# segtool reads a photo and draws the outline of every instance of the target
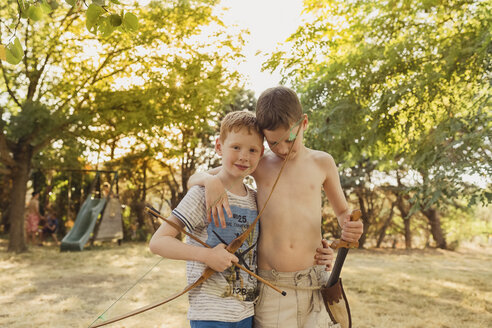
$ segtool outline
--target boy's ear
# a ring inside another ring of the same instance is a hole
[[[305,130],[307,128],[308,124],[308,118],[307,114],[303,114],[304,116],[304,118],[302,122],[302,128]]]
[[[262,157],[264,153],[264,148],[265,150],[264,145],[262,145],[261,148],[261,152],[260,157]]]
[[[222,147],[220,139],[220,137],[216,138],[215,146],[215,150],[218,155],[221,156],[222,156]]]

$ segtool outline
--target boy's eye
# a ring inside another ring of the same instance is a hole
[[[250,148],[250,152],[254,152],[252,153],[257,152],[257,149],[252,148],[251,150]]]
[[[235,150],[239,150],[239,146],[233,146],[232,148]]]

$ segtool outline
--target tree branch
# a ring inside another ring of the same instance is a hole
[[[55,137],[55,136],[60,135],[60,132],[64,130],[70,126],[72,124],[78,120],[78,117],[75,115],[69,119],[62,124],[55,127],[50,131],[46,137],[39,142],[34,145],[33,146],[33,154],[35,154],[45,147],[50,144]]]
[[[126,65],[120,69],[114,71],[106,75],[100,77],[93,81],[93,83],[100,81],[117,74],[118,73],[125,71],[125,69],[129,67],[129,65]]]
[[[3,65],[3,61],[0,61],[0,66],[2,70],[2,74],[4,79],[7,90],[10,96],[17,105],[21,108],[22,108],[22,106],[21,104],[10,87],[9,85],[9,81],[7,77],[7,74]]]
[[[30,74],[29,74],[27,58],[28,57],[27,55],[28,45],[29,33],[28,35],[29,29],[28,31],[29,24],[26,24],[25,35],[24,45],[25,47],[23,60],[25,67],[25,74],[28,79]]]
[[[68,31],[68,29],[79,16],[80,15],[73,15],[73,8],[72,6],[70,9],[60,22],[60,27],[55,30],[60,31],[51,39],[58,40],[61,35],[67,31]],[[38,79],[38,81],[44,71],[49,60],[53,52],[56,43],[52,43],[49,49],[41,67],[39,70],[39,74]],[[44,83],[44,75],[43,77],[38,85],[37,91],[41,90]],[[63,26],[68,17],[73,16],[72,19],[68,21],[67,25],[62,29]],[[43,95],[38,94],[39,98]]]
[[[90,82],[91,80],[93,84],[96,80],[98,75],[104,67],[108,64],[110,60],[114,55],[133,48],[131,47],[126,47],[120,49],[109,52],[106,57],[102,64],[98,67],[94,74],[86,78],[72,94],[72,95],[68,97],[64,102],[59,105],[59,101],[54,107],[58,110],[65,107],[70,101],[75,98],[75,96],[79,94],[79,91],[86,87]],[[86,95],[79,103],[77,106],[78,107],[87,99]]]

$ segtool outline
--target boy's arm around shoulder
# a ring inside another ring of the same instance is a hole
[[[363,224],[361,220],[357,221],[350,221],[350,210],[341,186],[338,170],[335,162],[332,156],[328,153],[320,152],[319,158],[318,160],[325,174],[325,180],[323,183],[323,188],[328,199],[334,211],[342,230],[342,239],[348,242],[353,242],[358,241],[363,231]]]
[[[187,185],[189,189],[197,184],[205,187],[205,197],[207,213],[207,221],[211,222],[213,216],[215,226],[218,227],[226,228],[226,224],[224,214],[224,209],[229,217],[232,217],[232,212],[229,205],[225,187],[224,186],[219,178],[215,176],[220,170],[221,166],[205,172],[199,172],[192,175],[189,179]]]
[[[188,189],[196,185],[205,186],[205,184],[210,177],[215,175],[220,171],[221,167],[221,166],[217,167],[209,170],[205,172],[197,172],[195,173],[188,179],[187,184]]]
[[[166,258],[181,260],[198,261],[203,263],[220,273],[232,265],[232,262],[237,263],[238,261],[237,257],[229,252],[225,249],[226,245],[220,244],[213,248],[208,248],[187,244],[176,238],[179,233],[175,228],[165,222],[164,222],[154,234],[151,239],[149,245],[151,252]],[[171,215],[168,220],[184,228],[183,224],[178,218],[173,215]]]

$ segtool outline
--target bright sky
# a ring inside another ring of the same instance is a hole
[[[236,25],[239,30],[246,29],[250,31],[250,35],[245,35],[246,44],[242,51],[245,56],[245,62],[236,69],[245,76],[244,84],[246,88],[254,91],[257,98],[265,89],[279,84],[281,78],[278,73],[261,72],[261,65],[266,59],[268,54],[274,51],[279,43],[283,42],[288,37],[295,32],[301,21],[300,16],[302,9],[302,0],[222,0],[221,6],[230,9],[224,12],[223,20],[226,26]],[[88,156],[90,162],[95,163],[109,159],[103,153],[99,154],[89,151],[84,155]],[[121,151],[126,153],[126,148],[131,147],[136,141],[131,138],[126,138],[121,141],[123,147]],[[96,46],[91,51],[86,47],[87,56],[93,56],[98,51]],[[151,0],[138,0],[141,5],[147,5]],[[129,83],[124,78],[119,83]],[[138,83],[134,78],[131,83]],[[261,54],[256,55],[260,50]]]
[[[220,6],[229,8],[223,19],[226,26],[237,25],[239,29],[246,29],[250,31],[249,35],[245,37],[247,43],[242,51],[245,56],[245,62],[236,69],[246,77],[245,87],[254,91],[257,98],[266,88],[277,85],[281,79],[278,73],[261,72],[261,65],[267,59],[266,54],[273,52],[278,44],[282,42],[294,32],[301,23],[301,13],[303,0],[222,0]],[[151,0],[137,0],[142,5],[148,4]],[[256,55],[259,50],[263,54]]]
[[[230,9],[224,18],[226,25],[234,24],[249,30],[250,34],[246,39],[248,42],[243,50],[246,57],[246,62],[237,69],[250,80],[246,83],[246,87],[254,91],[257,97],[267,88],[277,85],[280,80],[280,75],[275,71],[272,75],[268,72],[261,72],[261,65],[266,59],[265,55],[255,55],[257,51],[267,54],[275,50],[277,44],[282,42],[294,32],[301,23],[302,0],[222,0],[222,4]]]

